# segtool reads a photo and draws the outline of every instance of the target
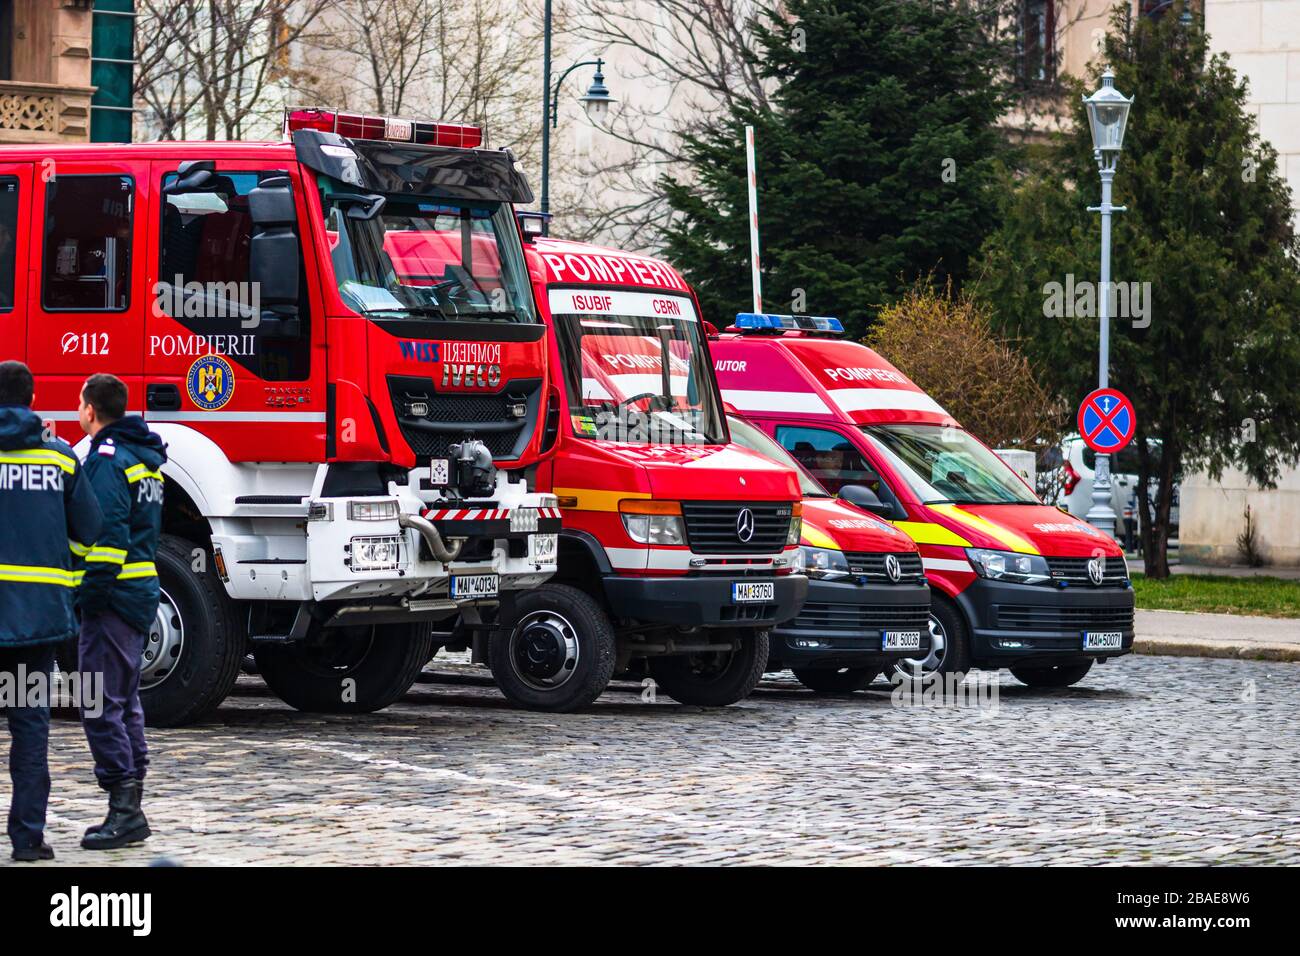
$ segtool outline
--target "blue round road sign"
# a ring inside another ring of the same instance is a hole
[[[1135,432],[1136,418],[1132,402],[1115,388],[1096,389],[1086,397],[1079,408],[1077,419],[1079,434],[1090,448],[1099,453],[1112,454],[1122,450],[1131,440]]]

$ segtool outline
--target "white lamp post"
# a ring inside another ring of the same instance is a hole
[[[1102,87],[1084,100],[1087,111],[1102,188],[1101,205],[1088,210],[1101,213],[1101,243],[1100,286],[1097,297],[1100,325],[1099,388],[1108,388],[1111,218],[1112,213],[1126,211],[1124,207],[1116,207],[1111,204],[1113,180],[1125,133],[1128,115],[1133,99],[1124,97],[1114,86],[1114,76],[1108,67],[1102,75]],[[1096,457],[1091,507],[1087,515],[1087,520],[1111,536],[1115,536],[1116,515],[1111,504],[1110,455],[1098,453]]]

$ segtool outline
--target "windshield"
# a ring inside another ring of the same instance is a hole
[[[332,188],[333,182],[322,177],[322,205],[336,282],[344,302],[358,313],[391,319],[407,317],[535,322],[522,251],[512,211],[507,203],[481,201],[467,202],[388,195],[380,213],[368,219],[356,216],[374,196]]]
[[[763,455],[781,464],[791,467],[796,473],[800,483],[802,497],[831,497],[828,491],[819,484],[779,443],[755,426],[732,416],[728,416],[728,424],[732,440],[737,444]]]
[[[980,442],[959,428],[921,425],[862,426],[868,440],[906,481],[922,503],[989,504],[1041,504],[1014,471]]]
[[[725,444],[726,434],[717,387],[707,357],[700,324],[689,297],[660,293],[566,290],[551,290],[550,303],[569,399],[569,416],[574,435],[627,443],[678,444]]]

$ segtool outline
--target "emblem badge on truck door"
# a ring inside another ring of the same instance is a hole
[[[738,540],[743,543],[747,543],[752,539],[755,528],[755,524],[753,512],[748,508],[742,508],[738,513],[736,525],[736,532]]]

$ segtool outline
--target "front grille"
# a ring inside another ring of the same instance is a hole
[[[838,630],[860,632],[886,629],[895,630],[920,630],[924,633],[928,630],[929,603],[902,605],[871,605],[807,602],[792,623],[792,627],[822,630]]]
[[[682,502],[689,546],[693,552],[726,554],[739,553],[759,554],[779,552],[785,547],[790,527],[792,509],[790,504],[753,504],[741,502]],[[754,531],[748,541],[742,541],[738,533],[740,514],[745,508],[752,514]]]
[[[541,384],[535,380],[509,383],[497,394],[441,393],[434,391],[432,380],[409,377],[390,376],[389,383],[394,410],[402,435],[418,459],[451,457],[450,446],[461,442],[468,432],[485,444],[494,458],[515,458],[521,452],[536,417],[537,394]],[[523,403],[528,411],[523,417],[512,415],[509,408]]]
[[[1132,607],[1071,607],[1020,605],[1001,605],[996,607],[997,627],[1003,630],[1050,631],[1111,630],[1129,631],[1133,629],[1134,612]]]
[[[885,570],[886,554],[877,553],[846,552],[845,557],[853,574],[864,576],[873,581],[892,582]],[[900,582],[914,582],[924,575],[921,556],[915,552],[895,553],[899,563]]]
[[[1125,564],[1122,558],[1104,558],[1104,571],[1102,583],[1094,586],[1088,572],[1088,562],[1092,559],[1087,557],[1048,557],[1047,561],[1052,581],[1064,581],[1074,584],[1101,587],[1121,587],[1127,579]]]

